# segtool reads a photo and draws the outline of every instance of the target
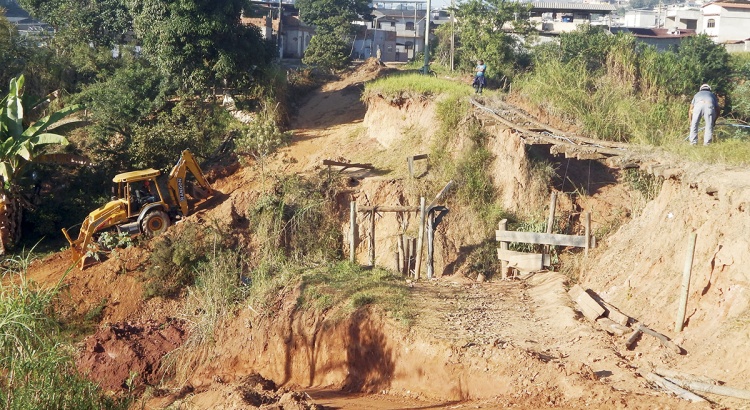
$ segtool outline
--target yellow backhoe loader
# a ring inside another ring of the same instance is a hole
[[[83,270],[87,254],[100,233],[107,231],[115,231],[132,235],[143,234],[147,236],[155,236],[161,234],[172,224],[187,216],[194,208],[197,201],[213,196],[213,191],[197,162],[189,150],[184,150],[180,158],[169,174],[167,180],[159,179],[160,171],[153,169],[134,171],[119,174],[114,177],[113,197],[111,201],[90,213],[81,225],[78,238],[73,241],[66,229],[61,229],[71,246],[75,260],[80,262],[80,268]],[[187,171],[191,172],[197,184],[186,181]]]

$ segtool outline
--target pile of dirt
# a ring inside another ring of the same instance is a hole
[[[175,408],[209,408],[219,410],[248,410],[252,409],[271,410],[324,410],[323,406],[316,404],[309,395],[284,388],[280,388],[271,380],[265,378],[257,373],[252,373],[232,383],[223,383],[219,382],[219,386],[209,390],[203,389],[183,388],[179,393],[154,399],[149,402],[148,408],[160,408],[168,406]]]
[[[158,385],[163,375],[160,367],[164,356],[181,345],[186,337],[185,324],[177,319],[164,322],[148,321],[144,323],[119,323],[99,329],[96,333],[86,338],[83,343],[83,348],[76,362],[77,366],[82,373],[106,390],[119,392],[138,389],[145,385]]]

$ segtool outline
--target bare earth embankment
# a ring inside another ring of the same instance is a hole
[[[740,358],[748,356],[750,294],[747,274],[750,191],[746,172],[687,166],[681,176],[666,180],[657,198],[641,207],[642,198],[620,183],[618,171],[588,172],[583,163],[568,164],[566,176],[588,178],[589,195],[572,200],[561,194],[561,212],[590,210],[599,233],[618,218],[626,222],[600,239],[600,246],[586,259],[578,257],[581,284],[637,320],[669,336],[685,350],[681,355],[664,348],[654,338],[643,336],[634,349],[625,348],[623,336],[609,335],[581,316],[566,291],[571,279],[557,272],[540,272],[525,280],[476,282],[470,272],[456,266],[463,247],[478,239],[458,213],[448,215],[437,235],[437,278],[411,283],[418,316],[408,329],[375,308],[363,308],[345,320],[334,319],[335,312],[316,313],[296,310],[294,293],[278,295],[278,313],[270,317],[250,307],[237,311],[216,331],[214,344],[192,363],[193,373],[137,404],[138,408],[259,408],[265,395],[276,395],[277,408],[311,408],[311,402],[339,409],[490,408],[511,407],[530,409],[557,408],[698,409],[725,406],[741,408],[742,402],[709,396],[720,404],[691,404],[656,390],[635,370],[661,366],[722,380],[738,388],[750,388],[750,364]],[[148,249],[135,248],[94,267],[68,272],[62,310],[81,315],[105,301],[99,333],[82,344],[81,368],[115,391],[133,374],[123,370],[137,368],[145,383],[156,383],[163,354],[181,342],[187,325],[174,318],[181,301],[155,298],[144,301],[139,273],[147,262]],[[305,173],[320,170],[322,159],[357,160],[391,155],[373,128],[398,138],[398,129],[388,121],[421,128],[429,136],[434,108],[425,100],[396,108],[384,102],[361,102],[362,83],[381,74],[382,67],[366,64],[344,79],[329,84],[307,98],[293,122],[295,139],[268,167],[269,173]],[[546,198],[526,197],[526,192],[539,191],[529,175],[523,143],[502,125],[486,125],[492,135],[493,171],[504,207],[529,206],[544,207]],[[224,220],[243,236],[243,219],[264,185],[264,178],[252,167],[213,171],[214,186],[223,194],[191,218],[195,220]],[[357,181],[350,198],[364,204],[415,205],[404,193],[404,178],[376,172],[348,171],[343,176]],[[694,231],[699,235],[685,332],[674,334],[674,322],[687,234]],[[32,278],[42,283],[54,284],[70,264],[67,254],[56,254],[32,266]],[[384,214],[378,217],[378,264],[391,267],[392,237],[401,221]],[[360,234],[359,261],[366,262],[366,228]],[[564,180],[550,184],[555,190],[567,191]],[[409,115],[422,123],[410,123]]]

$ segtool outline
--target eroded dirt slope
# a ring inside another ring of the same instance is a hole
[[[566,278],[556,273],[537,274],[526,281],[476,283],[453,274],[452,267],[466,245],[481,239],[469,230],[459,216],[443,224],[439,244],[438,280],[415,282],[412,287],[420,314],[409,330],[390,320],[376,309],[364,309],[345,321],[335,321],[324,315],[295,310],[296,294],[279,294],[280,315],[269,317],[249,306],[239,311],[216,331],[215,343],[193,362],[194,370],[186,380],[174,380],[160,396],[136,404],[150,409],[167,406],[207,408],[251,408],[259,393],[248,390],[256,373],[280,386],[309,394],[316,402],[335,408],[362,409],[514,407],[527,408],[703,408],[682,402],[657,392],[634,373],[642,358],[659,358],[673,363],[683,359],[644,339],[636,352],[625,349],[620,339],[595,329],[575,311],[566,292]],[[359,160],[365,155],[389,155],[384,145],[364,129],[363,121],[367,107],[359,100],[363,82],[380,74],[382,68],[370,63],[342,80],[328,85],[308,98],[294,122],[296,139],[268,166],[266,173],[317,172],[323,158]],[[147,248],[132,250],[81,272],[72,270],[65,279],[69,308],[81,315],[103,303],[103,328],[109,323],[159,321],[168,322],[178,310],[180,301],[154,299],[144,302],[139,275],[147,258]],[[215,187],[222,192],[220,199],[196,216],[196,220],[220,219],[241,233],[245,214],[265,184],[265,177],[254,166],[216,172]],[[505,202],[511,205],[533,199],[522,194],[538,190],[526,176],[513,174],[524,169],[523,146],[499,127],[494,133],[496,178]],[[415,199],[406,196],[401,176],[394,177],[375,172],[361,171],[344,174],[357,180],[356,200],[364,202],[413,205]],[[384,217],[377,219],[379,264],[391,266],[392,234],[401,222]],[[34,266],[32,275],[43,283],[54,283],[70,264],[67,258],[59,253]],[[626,195],[609,178],[590,193],[590,210]],[[609,282],[586,275],[588,286],[609,296],[605,283],[620,283],[614,273]],[[633,315],[646,311],[645,303],[627,305],[613,295],[612,299]],[[597,256],[622,253],[628,247],[613,242]],[[364,244],[358,251],[361,262],[366,260]],[[536,207],[543,207],[546,199],[533,198]],[[629,265],[618,259],[620,272]],[[611,215],[615,205],[600,214]],[[570,209],[582,206],[570,200]],[[363,243],[368,232],[359,232]],[[647,293],[646,286],[636,290]]]

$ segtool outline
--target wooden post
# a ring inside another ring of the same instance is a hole
[[[427,256],[427,276],[429,279],[433,279],[433,263],[434,241],[434,223],[435,217],[434,212],[429,212],[427,220],[427,247],[428,251]]]
[[[350,205],[350,236],[349,240],[350,250],[350,262],[356,262],[356,246],[357,230],[356,207],[356,202],[351,200]]]
[[[375,216],[376,212],[374,210],[370,212],[370,226],[369,249],[369,265],[375,267]]]
[[[587,211],[585,214],[585,255],[588,256],[590,247],[591,247],[591,216],[590,212]]]
[[[675,327],[675,332],[681,332],[683,328],[689,291],[689,287],[690,281],[697,234],[693,233],[689,239],[689,244],[683,271],[683,279],[681,289],[680,302],[679,302],[677,319]]]
[[[408,169],[410,177],[412,177],[414,176],[413,172],[413,168],[414,160],[413,156],[409,156],[407,159],[408,165]]]
[[[553,233],[554,220],[555,216],[556,208],[557,192],[553,191],[551,194],[549,214],[548,220],[547,222],[546,233],[550,234]],[[550,261],[551,259],[551,250],[554,248],[548,244],[545,248],[545,253],[550,254]]]
[[[404,248],[404,236],[405,235],[401,234],[397,237],[397,247],[398,259],[399,263],[397,269],[398,267],[398,271],[402,274],[406,274],[405,273],[404,265],[405,267],[404,259],[405,255]]]
[[[411,275],[411,259],[413,255],[414,252],[413,239],[409,237],[404,238],[406,242],[405,244],[406,250],[405,267],[405,271],[406,275]]]
[[[507,279],[508,263],[507,261],[501,261],[501,279]],[[498,231],[507,231],[507,219],[502,219],[498,224]],[[502,241],[504,242],[500,242],[500,250],[508,250],[508,242]]]
[[[417,245],[414,253],[415,259],[415,279],[420,280],[421,263],[421,259],[423,243],[425,220],[426,202],[424,197],[420,197],[420,220],[418,228]]]

